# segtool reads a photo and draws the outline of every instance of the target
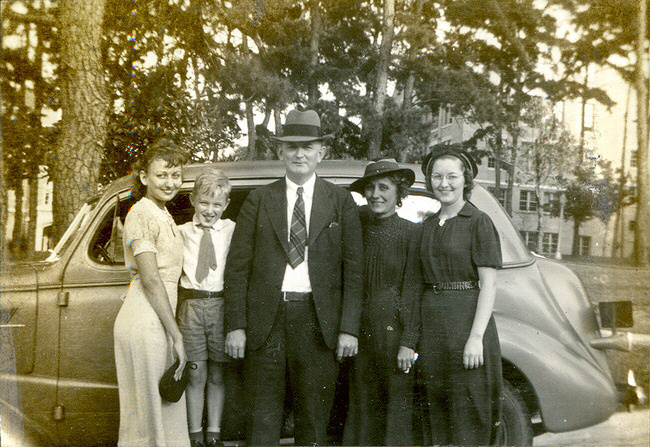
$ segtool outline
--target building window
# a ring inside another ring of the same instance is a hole
[[[452,124],[453,118],[452,114],[451,105],[447,105],[445,108],[445,118],[443,122],[443,125],[447,125]]]
[[[592,104],[585,104],[584,111],[585,114],[584,119],[584,126],[585,130],[593,130],[594,126],[594,105]]]
[[[499,191],[499,195],[500,196],[496,197],[496,188],[494,187],[488,187],[488,191],[494,196],[495,196],[501,205],[505,207],[506,201],[506,193],[507,189],[505,188],[500,188]]]
[[[560,205],[559,202],[559,198],[560,194],[556,192],[546,192],[544,195],[544,204],[543,206],[544,212],[548,214],[553,213],[558,213]]]
[[[590,255],[590,251],[591,237],[589,236],[579,236],[578,243],[578,254],[582,256],[588,256]]]
[[[551,255],[557,253],[558,241],[558,237],[559,239],[558,233],[550,233],[544,232],[542,239],[542,254],[547,255]]]
[[[636,168],[638,163],[638,151],[636,150],[632,150],[630,154],[630,167],[632,168]]]
[[[519,211],[526,211],[533,212],[537,210],[537,204],[534,192],[532,191],[520,191],[520,200]]]
[[[490,156],[488,158],[488,168],[495,168],[496,164],[496,159],[494,157]]]
[[[538,232],[532,231],[527,231],[521,230],[520,233],[522,237],[522,238],[530,250],[534,252],[537,252],[537,246]]]

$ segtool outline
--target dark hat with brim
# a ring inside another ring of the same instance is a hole
[[[407,186],[411,186],[415,180],[415,174],[411,169],[405,168],[401,168],[394,159],[380,159],[382,160],[374,161],[367,165],[363,177],[351,184],[350,189],[363,195],[366,186],[370,180],[386,176],[392,174],[399,174],[406,181]]]
[[[323,135],[321,129],[319,114],[313,110],[302,111],[292,110],[286,115],[285,123],[282,127],[282,136],[277,137],[273,135],[272,139],[284,142],[297,142],[320,141],[328,139],[333,135]]]
[[[450,145],[446,144],[440,144],[433,147],[432,151],[425,157],[422,163],[422,171],[425,176],[429,176],[434,162],[439,158],[443,156],[452,156],[458,158],[462,162],[466,169],[470,171],[474,179],[478,173],[478,167],[473,157],[464,150],[463,147],[457,144]]]

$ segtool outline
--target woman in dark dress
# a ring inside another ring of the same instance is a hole
[[[471,157],[459,148],[452,146],[438,146],[424,160],[422,169],[426,177],[427,186],[441,203],[441,210],[424,222],[420,255],[426,288],[422,301],[422,332],[419,350],[419,365],[426,387],[431,429],[431,445],[488,445],[497,442],[501,408],[500,400],[502,385],[501,356],[498,337],[493,315],[496,287],[496,270],[502,263],[499,236],[490,218],[468,202],[477,168]]]
[[[361,208],[365,264],[364,300],[359,339],[359,350],[352,373],[349,410],[344,433],[344,445],[413,445],[413,399],[415,350],[419,336],[419,311],[423,282],[418,254],[421,226],[397,216],[396,208],[407,194],[407,189],[414,181],[414,171],[401,168],[393,159],[374,162],[367,166],[364,177],[352,184],[351,189],[364,195],[369,205]]]

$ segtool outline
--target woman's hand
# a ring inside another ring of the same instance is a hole
[[[399,369],[406,373],[408,373],[410,369],[414,364],[416,358],[415,355],[415,351],[412,349],[404,346],[400,346],[397,357],[397,361]]]
[[[478,368],[484,364],[483,351],[483,341],[481,336],[475,335],[470,335],[470,336],[464,348],[463,357],[463,363],[465,368],[468,369]]]
[[[174,374],[174,378],[177,382],[181,379],[183,372],[188,360],[184,347],[182,336],[180,333],[177,337],[172,340],[173,348],[176,355],[179,360],[179,365],[177,369]]]

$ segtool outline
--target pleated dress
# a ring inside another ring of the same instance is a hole
[[[350,404],[344,432],[343,444],[348,445],[413,445],[414,369],[406,374],[398,368],[397,357],[399,346],[405,346],[415,350],[418,342],[420,325],[419,310],[423,284],[419,256],[421,227],[394,214],[386,218],[379,218],[363,207],[360,213],[363,232],[365,267],[364,297],[359,338],[359,351],[356,357],[350,384]]]
[[[168,211],[160,208],[146,197],[136,203],[128,213],[124,224],[123,239],[126,265],[131,275],[131,281],[127,295],[115,321],[114,330],[115,354],[120,406],[120,421],[118,447],[185,447],[190,445],[187,424],[185,397],[175,404],[161,400],[158,389],[158,383],[164,372],[174,361],[171,342],[158,316],[146,298],[135,261],[135,255],[146,252],[155,253],[160,276],[164,284],[172,309],[176,309],[178,281],[182,270],[183,244],[181,234]]]
[[[489,445],[495,443],[499,434],[499,424],[501,412],[502,372],[499,340],[493,315],[490,319],[483,337],[484,365],[473,369],[465,369],[463,363],[463,352],[471,330],[477,307],[479,289],[438,292],[427,286],[422,299],[422,331],[419,350],[419,371],[426,386],[432,445]],[[467,202],[457,215],[440,225],[439,212],[424,221],[421,249],[420,253],[425,283],[431,285],[440,282],[479,281],[478,267],[500,267],[502,263],[499,236],[489,216]]]

